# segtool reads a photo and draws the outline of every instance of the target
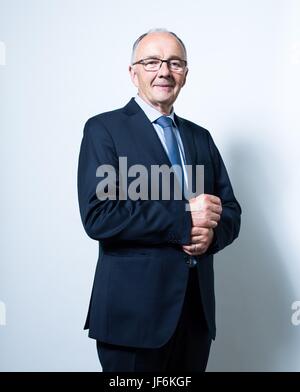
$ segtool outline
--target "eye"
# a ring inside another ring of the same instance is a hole
[[[170,66],[176,68],[180,68],[182,65],[180,60],[171,60],[170,62]]]
[[[156,59],[149,59],[145,61],[145,64],[148,65],[156,65],[160,63],[160,61]]]

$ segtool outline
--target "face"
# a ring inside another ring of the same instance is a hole
[[[129,67],[131,78],[138,90],[139,95],[147,102],[157,109],[165,114],[169,114],[173,104],[177,97],[186,80],[187,68],[182,73],[178,73],[169,70],[167,63],[162,63],[161,68],[157,71],[146,71],[141,63]],[[151,57],[167,60],[173,58],[178,58],[186,60],[183,48],[174,36],[168,33],[161,33],[155,32],[149,34],[141,40],[136,50],[134,62]]]

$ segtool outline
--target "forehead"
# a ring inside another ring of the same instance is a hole
[[[184,51],[179,41],[172,35],[168,33],[154,33],[149,34],[142,39],[138,45],[136,51],[136,55],[138,58],[142,57],[151,56],[160,56],[166,58],[172,56],[178,56],[184,59]]]

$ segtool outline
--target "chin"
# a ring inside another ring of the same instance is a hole
[[[161,95],[157,95],[155,98],[155,101],[160,103],[167,104],[173,104],[173,99],[172,99],[173,97]]]

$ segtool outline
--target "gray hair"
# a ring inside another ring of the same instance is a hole
[[[131,64],[133,64],[135,59],[136,50],[138,45],[143,38],[149,34],[155,32],[165,32],[170,34],[174,36],[180,44],[182,47],[184,51],[185,57],[187,60],[187,51],[185,46],[183,42],[175,33],[163,28],[154,28],[156,29],[151,29],[147,32],[143,34],[134,42],[132,50],[131,60]]]

